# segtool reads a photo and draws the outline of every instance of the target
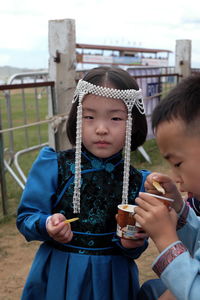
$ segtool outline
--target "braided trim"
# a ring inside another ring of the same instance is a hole
[[[169,264],[178,256],[185,252],[187,252],[187,248],[180,242],[178,242],[178,243],[174,245],[170,248],[161,256],[153,267],[153,271],[160,277],[162,273]]]

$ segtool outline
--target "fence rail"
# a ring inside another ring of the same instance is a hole
[[[53,87],[55,83],[52,81],[49,81],[45,82],[30,83],[14,84],[10,84],[4,85],[0,85],[0,89],[1,91],[21,89],[32,88],[42,87],[46,87],[50,86]]]

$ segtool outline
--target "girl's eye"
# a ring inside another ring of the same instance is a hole
[[[117,121],[121,121],[123,119],[119,117],[113,117],[112,120]]]
[[[91,116],[83,116],[83,119],[90,119],[88,120],[95,118]]]

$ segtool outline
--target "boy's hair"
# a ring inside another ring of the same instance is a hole
[[[155,108],[152,115],[152,127],[154,131],[158,126],[161,123],[165,121],[171,121],[175,119],[179,119],[183,121],[189,128],[191,127],[195,128],[194,124],[198,121],[198,125],[199,127],[200,113],[200,75],[194,75],[189,77],[188,77],[177,84],[177,86],[171,90],[168,94]]]
[[[83,80],[84,80],[95,85],[101,86],[105,86],[106,82],[112,84],[113,88],[117,89],[122,90],[132,89],[139,90],[137,82],[131,77],[129,73],[120,68],[103,66],[104,67],[99,67],[91,69],[84,77]],[[132,126],[131,150],[135,150],[141,145],[145,142],[147,134],[147,123],[145,115],[140,113],[137,108],[138,107],[133,106],[132,113],[132,119],[133,117]],[[76,141],[76,127],[77,109],[78,101],[72,104],[67,123],[67,135],[71,144],[74,146]]]

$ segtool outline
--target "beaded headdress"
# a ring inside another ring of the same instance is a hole
[[[123,205],[128,203],[129,178],[130,164],[131,141],[132,125],[132,114],[131,114],[133,106],[135,105],[140,113],[145,114],[141,90],[129,89],[125,90],[121,90],[117,89],[98,86],[88,82],[81,79],[78,83],[75,91],[74,96],[72,103],[78,101],[77,112],[76,137],[75,165],[74,191],[73,200],[73,207],[74,213],[80,213],[80,199],[81,177],[81,154],[82,132],[82,101],[85,95],[89,94],[93,94],[99,96],[116,99],[122,100],[126,106],[128,111],[128,117],[126,123],[126,134],[124,150],[124,167],[123,180],[122,201]]]

